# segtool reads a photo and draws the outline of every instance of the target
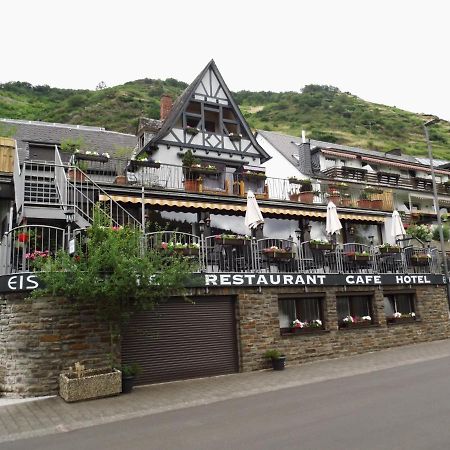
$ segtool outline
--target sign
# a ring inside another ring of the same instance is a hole
[[[0,293],[11,293],[29,291],[37,288],[41,286],[41,283],[39,282],[35,273],[25,272],[16,274],[0,276]]]
[[[208,273],[203,275],[193,282],[197,286],[216,287],[265,287],[288,286],[368,286],[401,285],[446,285],[446,279],[444,275],[428,274],[327,274],[311,274],[283,273]]]

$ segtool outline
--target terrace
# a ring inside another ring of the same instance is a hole
[[[442,274],[442,257],[436,248],[426,248],[409,245],[404,247],[384,245],[380,246],[347,243],[339,245],[323,241],[296,242],[292,239],[257,238],[240,235],[218,235],[206,236],[203,231],[200,236],[176,231],[163,231],[145,234],[142,248],[177,255],[191,259],[201,273],[232,273],[236,272],[263,273],[348,274]],[[65,229],[49,226],[29,225],[15,228],[4,235],[0,249],[0,271],[2,275],[33,271],[36,258],[49,258],[58,251],[69,251],[69,236]],[[84,230],[78,230],[75,236],[81,245],[84,237]]]

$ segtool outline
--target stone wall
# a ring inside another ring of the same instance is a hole
[[[416,294],[416,314],[421,319],[409,324],[387,324],[384,312],[383,291],[377,288],[352,288],[351,292],[361,292],[373,296],[373,326],[362,329],[338,329],[336,305],[336,295],[350,292],[340,287],[329,287],[325,290],[318,288],[308,289],[308,293],[290,288],[269,288],[262,291],[252,290],[237,292],[240,321],[239,325],[240,365],[242,371],[250,371],[268,367],[263,355],[266,350],[276,348],[282,351],[287,357],[287,365],[297,364],[316,359],[333,358],[419,342],[449,338],[449,321],[445,286],[422,286],[409,289],[408,292]],[[279,295],[292,294],[308,295],[315,293],[323,298],[324,320],[325,330],[320,330],[312,334],[295,335],[291,334],[280,335],[278,300]],[[404,286],[403,290],[393,288],[385,289],[386,293],[405,292]]]
[[[80,309],[62,298],[47,298],[25,299],[22,294],[3,296],[0,300],[0,395],[15,397],[36,396],[54,394],[58,392],[58,374],[79,360],[88,368],[97,368],[110,366],[110,339],[108,327],[96,318],[94,307],[84,306]]]

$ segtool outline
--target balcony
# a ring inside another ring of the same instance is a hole
[[[333,180],[352,181],[356,181],[388,187],[412,189],[423,192],[432,192],[432,180],[428,178],[412,177],[408,177],[393,173],[381,171],[370,173],[363,169],[344,166],[342,167],[333,167],[323,171],[321,173],[326,177]],[[450,182],[446,182],[442,183],[437,183],[438,192],[444,194],[450,194]]]
[[[298,243],[291,239],[281,239],[271,238],[255,239],[247,236],[231,235],[196,236],[192,234],[173,231],[165,231],[146,234],[143,249],[173,253],[191,259],[202,273],[227,273],[242,272],[255,273],[368,274],[442,274],[442,259],[437,249],[408,246],[403,248],[395,246],[370,246],[357,243],[348,243],[341,245],[312,241]],[[35,259],[41,257],[50,258],[59,250],[68,250],[65,231],[61,228],[35,225],[15,228],[4,235],[0,249],[1,275],[33,271]]]

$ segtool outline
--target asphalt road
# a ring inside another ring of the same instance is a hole
[[[204,406],[195,407],[53,435],[1,444],[1,450],[82,450],[151,449],[214,450],[218,449],[273,450],[283,449],[322,450],[398,450],[450,449],[450,357],[395,368],[242,398],[219,402]]]

